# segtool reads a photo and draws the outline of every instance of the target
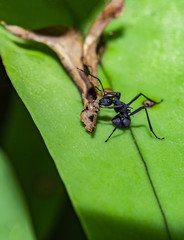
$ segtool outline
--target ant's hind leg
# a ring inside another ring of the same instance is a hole
[[[145,106],[143,106],[139,108],[131,113],[129,116],[131,116],[135,114],[144,109],[146,113],[147,118],[150,130],[154,135],[156,138],[162,140],[166,138],[162,137],[164,138],[160,138],[154,133],[150,120],[147,110]]]
[[[141,93],[139,94],[130,101],[127,105],[129,105],[133,103],[135,101],[141,96],[145,97],[146,99],[157,104],[161,103],[163,100],[162,98],[161,101],[157,102],[156,102],[153,100],[152,100],[143,94]]]
[[[117,125],[112,132],[106,140],[105,142],[107,142],[112,135],[118,127]]]

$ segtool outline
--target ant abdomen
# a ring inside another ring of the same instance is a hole
[[[124,127],[128,127],[129,126],[131,122],[130,118],[127,118],[123,119],[123,121]]]
[[[119,114],[115,116],[112,120],[113,124],[116,126],[118,126],[118,128],[124,128],[129,126],[131,122],[130,118],[128,117],[123,118],[123,116],[122,118]]]

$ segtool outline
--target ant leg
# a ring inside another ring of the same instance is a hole
[[[105,107],[100,107],[102,108],[113,109],[123,107],[123,105],[121,106],[117,106]]]
[[[139,108],[131,113],[129,116],[131,116],[135,114],[144,109],[146,113],[147,118],[150,130],[154,135],[156,138],[162,140],[166,138],[161,138],[157,137],[157,136],[154,132],[152,128],[152,127],[149,116],[147,110],[145,106],[143,106]]]
[[[90,74],[87,72],[79,68],[76,68],[79,70],[83,72],[87,75],[91,75],[89,76],[96,78],[99,82],[102,88],[102,90],[101,90],[97,87],[96,87],[99,91],[103,91],[104,93],[105,95],[105,93],[110,94],[114,94],[115,92],[115,95],[118,99],[119,100],[121,96],[121,94],[122,93],[118,92],[105,91],[101,81],[99,78],[91,74]]]
[[[162,102],[163,100],[162,98],[161,101],[157,102],[156,102],[152,100],[143,94],[141,93],[139,94],[130,101],[127,105],[130,105],[131,104],[141,96],[143,96],[150,101],[155,103],[158,104]]]
[[[94,86],[99,90],[97,91],[102,91],[104,90],[100,90],[97,86]]]
[[[118,127],[117,125],[109,136],[105,141],[106,143],[112,135]]]
[[[105,92],[102,84],[100,79],[97,77],[91,74],[90,74],[87,72],[77,67],[77,69],[87,74],[87,75],[91,75],[89,76],[96,78],[99,82],[102,88],[102,91]]]

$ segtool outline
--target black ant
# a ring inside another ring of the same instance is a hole
[[[103,108],[114,109],[116,113],[119,113],[112,119],[112,123],[116,126],[112,132],[106,140],[105,142],[107,142],[117,128],[124,128],[129,126],[131,122],[131,121],[130,117],[144,109],[146,113],[147,118],[150,130],[154,135],[157,139],[163,140],[165,138],[160,138],[154,133],[149,117],[146,107],[144,106],[141,107],[132,112],[131,111],[132,107],[131,109],[130,105],[141,96],[145,97],[146,99],[155,104],[160,104],[163,100],[163,98],[160,102],[156,102],[152,100],[143,94],[141,93],[136,96],[127,104],[123,103],[125,102],[120,101],[121,93],[119,92],[113,92],[104,90],[104,88],[102,84],[100,79],[92,75],[81,69],[77,68],[79,70],[83,72],[92,77],[96,78],[99,82],[102,88],[102,90],[98,89],[97,87],[98,90],[103,92],[103,96],[100,100],[99,102],[100,108]]]

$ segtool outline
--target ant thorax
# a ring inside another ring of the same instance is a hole
[[[122,111],[126,111],[126,104],[123,102],[116,99],[114,99],[113,102],[114,106],[116,106],[116,108],[114,108],[115,112],[117,112],[117,113]]]
[[[121,101],[119,101],[116,97],[113,101],[113,103],[114,105],[124,107],[125,105],[125,103]]]

